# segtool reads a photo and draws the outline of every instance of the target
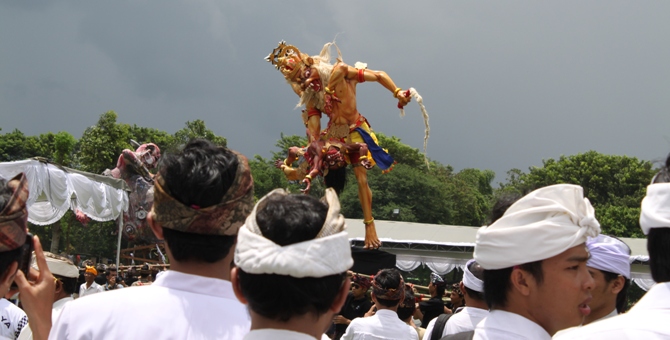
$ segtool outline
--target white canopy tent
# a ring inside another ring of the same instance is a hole
[[[93,220],[100,221],[118,220],[119,224],[119,241],[117,249],[117,268],[119,263],[119,251],[123,214],[128,208],[129,203],[128,196],[129,189],[126,183],[122,180],[80,171],[60,166],[38,158],[20,161],[0,163],[0,177],[10,179],[22,172],[26,175],[29,187],[29,197],[27,203],[29,215],[28,219],[31,223],[39,225],[47,225],[55,223],[62,218],[69,208],[74,211],[80,210]]]
[[[396,267],[404,271],[411,271],[422,265],[429,267],[435,274],[443,275],[457,268],[462,270],[467,261],[472,258],[478,227],[443,225],[428,224],[393,221],[375,220],[376,229],[382,243],[382,250],[396,255]],[[646,291],[655,283],[652,279],[647,263],[649,259],[646,247],[646,239],[621,238],[631,249],[630,261],[632,281]],[[363,247],[365,232],[363,221],[359,219],[346,219],[347,227],[351,244]]]

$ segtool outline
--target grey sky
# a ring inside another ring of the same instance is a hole
[[[414,87],[423,95],[432,127],[428,150],[429,157],[459,169],[468,168],[492,169],[502,181],[507,170],[541,164],[541,160],[592,150],[612,154],[624,154],[650,160],[662,160],[670,150],[670,2],[664,1],[415,1],[153,1],[0,1],[0,124],[3,134],[17,128],[29,135],[66,130],[77,138],[106,111],[115,110],[120,122],[156,128],[174,133],[188,120],[203,119],[209,128],[228,139],[229,146],[248,155],[258,154],[268,158],[280,133],[304,135],[296,98],[278,71],[262,59],[283,39],[311,55],[336,36],[345,62],[367,61],[369,68],[385,70],[401,88]],[[407,116],[401,119],[390,92],[373,82],[359,85],[359,111],[369,119],[373,128],[417,148],[422,148],[423,124],[418,106],[414,102],[406,108]]]

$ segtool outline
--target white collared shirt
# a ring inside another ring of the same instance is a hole
[[[78,297],[80,298],[84,296],[95,294],[100,292],[104,292],[104,287],[100,285],[95,282],[93,282],[90,287],[86,287],[87,283],[83,283],[80,287],[79,291],[79,295]]]
[[[357,318],[351,321],[345,333],[341,338],[343,340],[355,339],[368,340],[387,340],[394,339],[405,340],[418,339],[418,335],[416,330],[399,319],[397,313],[391,310],[385,309],[379,309],[374,316],[362,318]]]
[[[315,338],[307,334],[298,332],[280,329],[260,329],[250,331],[244,338],[244,340],[269,340],[267,339],[276,340],[315,340]],[[323,335],[321,339],[325,339],[324,338]]]
[[[115,340],[128,338],[139,339],[173,339],[178,340],[189,339],[225,339],[240,340],[249,332],[250,320],[247,309],[235,298],[230,281],[182,273],[170,270],[157,278],[152,285],[110,291],[74,301],[64,307],[49,336],[50,339],[106,339]]]
[[[458,313],[451,316],[448,320],[443,330],[442,336],[460,333],[474,330],[477,324],[489,315],[489,311],[484,309],[466,306]],[[429,340],[435,324],[438,318],[433,318],[429,323],[424,334],[423,340]]]
[[[69,296],[64,298],[60,299],[53,304],[52,311],[52,324],[54,324],[58,317],[59,317],[60,313],[65,305],[71,301],[75,300]],[[23,328],[17,340],[29,340],[33,339],[32,329],[31,331],[29,324]]]
[[[572,327],[559,331],[551,338],[554,339],[565,336],[567,333],[572,332],[584,326],[585,325],[582,325],[578,326]],[[612,311],[612,312],[594,321],[591,323],[601,321],[618,315],[618,312],[616,308]]]
[[[670,293],[670,282],[655,284],[631,309],[626,313],[596,322],[590,324],[565,334],[557,334],[554,339],[640,339],[649,340],[670,338]]]
[[[545,329],[532,321],[520,315],[502,310],[492,310],[487,317],[478,324],[475,329],[474,339],[481,340],[489,339],[494,340],[548,340],[552,337],[547,333]]]
[[[0,315],[1,319],[0,326],[0,339],[17,339],[23,329],[28,324],[28,319],[25,312],[11,302],[4,298],[0,298]]]

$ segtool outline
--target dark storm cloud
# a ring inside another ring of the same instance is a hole
[[[413,86],[422,94],[431,117],[430,157],[459,169],[470,167],[495,170],[500,181],[508,169],[540,165],[542,159],[592,150],[615,154],[625,154],[651,160],[661,158],[670,150],[667,128],[670,124],[670,66],[668,2],[576,1],[541,3],[531,1],[487,2],[373,2],[346,1],[328,2],[173,1],[61,2],[3,2],[0,6],[0,125],[4,132],[17,128],[29,135],[65,129],[77,137],[105,111],[116,110],[120,121],[175,132],[188,120],[203,119],[212,130],[228,139],[230,146],[249,155],[260,154],[266,158],[280,134],[304,134],[298,111],[294,109],[297,99],[279,73],[262,60],[282,38],[309,54],[317,54],[325,43],[336,37],[346,63],[367,62],[370,68],[387,71],[401,88]],[[421,149],[424,126],[417,105],[409,104],[406,117],[400,118],[390,93],[375,83],[359,85],[359,110],[368,118],[375,130],[400,137],[404,142]]]

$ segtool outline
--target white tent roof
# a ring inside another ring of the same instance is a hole
[[[462,269],[466,262],[472,258],[478,227],[428,224],[394,221],[375,220],[377,234],[382,242],[381,250],[395,254],[397,261],[397,267],[408,272],[423,264],[438,274],[443,275],[458,267]],[[647,263],[648,257],[645,238],[621,238],[631,249],[631,273],[634,280],[641,286],[650,283],[651,277]],[[357,219],[346,219],[347,229],[352,245],[363,246],[365,231],[363,220]]]
[[[128,207],[128,187],[123,180],[84,172],[59,166],[45,161],[34,159],[20,161],[0,163],[0,177],[10,179],[22,172],[27,176],[29,187],[29,197],[27,203],[30,223],[41,225],[46,225],[54,223],[60,219],[68,209],[74,210],[79,209],[93,220],[102,221],[116,220]]]

